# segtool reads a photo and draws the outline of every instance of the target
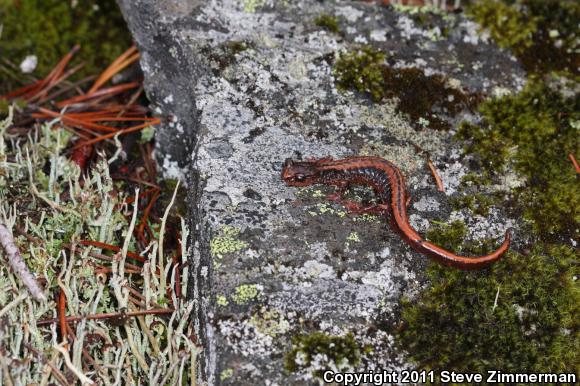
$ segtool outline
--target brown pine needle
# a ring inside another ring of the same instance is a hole
[[[430,170],[435,180],[437,188],[439,191],[443,192],[445,191],[443,183],[433,164],[431,160],[428,160],[427,163]]]
[[[56,106],[60,108],[88,100],[94,99],[98,97],[102,97],[109,98],[120,93],[133,88],[140,86],[140,82],[131,82],[99,90],[93,93],[89,94],[76,96],[63,101],[57,103]]]
[[[70,316],[65,318],[66,323],[78,322],[84,319],[89,320],[116,319],[132,317],[144,315],[163,315],[172,314],[175,310],[172,308],[157,308],[153,309],[139,311],[135,311],[122,313],[123,312],[109,313],[95,314],[83,316]],[[38,327],[44,326],[56,323],[60,320],[57,319],[47,319],[36,322]]]
[[[97,79],[91,88],[88,92],[89,95],[95,92],[104,84],[109,80],[116,74],[134,62],[139,59],[140,55],[137,51],[136,47],[133,46],[126,51],[116,59],[111,64]]]
[[[120,130],[114,133],[111,133],[104,135],[98,137],[87,141],[80,145],[76,145],[73,149],[80,146],[94,144],[110,138],[114,137],[118,134],[123,135],[141,130],[146,127],[160,123],[160,120],[156,118],[155,120],[142,124],[130,127],[129,128]]]
[[[580,166],[576,160],[573,154],[569,152],[568,157],[571,161],[573,164],[574,168],[575,168],[577,173],[580,174]]]

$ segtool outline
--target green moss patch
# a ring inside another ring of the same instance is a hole
[[[578,158],[580,154],[579,130],[573,124],[580,119],[580,102],[578,98],[566,98],[538,80],[532,80],[521,94],[486,101],[479,107],[485,121],[480,125],[463,124],[456,137],[469,141],[465,151],[479,154],[480,165],[489,176],[501,173],[504,166],[509,165],[528,180],[525,186],[514,190],[514,201],[523,210],[525,217],[532,221],[541,238],[546,239],[558,238],[568,239],[577,235],[576,231],[580,228],[580,187],[577,174],[567,156],[570,152]]]
[[[253,43],[249,41],[237,40],[231,40],[222,43],[215,47],[208,45],[201,48],[202,54],[206,57],[213,72],[217,76],[221,76],[225,69],[236,63],[239,54],[254,47]]]
[[[314,24],[319,27],[327,31],[338,34],[340,33],[340,30],[337,17],[326,14],[322,14],[314,19]]]
[[[470,2],[468,9],[468,15],[486,29],[500,46],[510,48],[528,71],[542,73],[548,71],[565,70],[578,74],[578,20],[580,20],[580,2],[567,0],[485,0]]]
[[[345,53],[337,60],[334,69],[337,86],[344,90],[353,90],[370,97],[375,102],[380,102],[387,98],[397,98],[399,102],[398,107],[403,113],[408,114],[415,128],[449,129],[450,125],[439,115],[454,116],[465,108],[473,109],[481,98],[474,94],[467,94],[460,90],[451,86],[446,77],[439,75],[425,75],[424,71],[416,68],[393,68],[387,65],[385,54],[368,47],[363,47],[357,50]]]
[[[0,51],[3,57],[9,58],[16,66],[28,55],[37,55],[38,65],[33,75],[44,77],[62,57],[76,44],[81,44],[80,58],[86,63],[77,76],[93,75],[101,71],[113,60],[131,45],[131,37],[115,0],[91,0],[79,2],[52,0],[28,0],[24,1],[8,0],[0,0],[0,22],[3,26],[0,42]],[[0,63],[0,84],[4,85],[6,91],[21,78],[20,72]]]
[[[315,360],[325,360],[328,364],[327,369],[336,368],[340,370],[345,370],[359,363],[360,361],[360,351],[359,347],[351,333],[344,336],[333,336],[320,332],[316,332],[309,334],[295,336],[292,340],[293,348],[287,354],[285,358],[285,368],[290,372],[295,372],[306,369],[311,368]],[[321,377],[323,373],[323,369],[313,368],[313,375]]]
[[[403,300],[402,315],[403,322],[399,331],[399,342],[419,368],[427,369],[481,372],[491,369],[506,371],[547,372],[578,372],[580,363],[577,352],[580,341],[578,316],[580,301],[578,257],[577,250],[571,246],[570,239],[577,239],[580,222],[580,187],[577,174],[567,155],[580,156],[578,128],[579,100],[577,95],[566,97],[554,90],[569,82],[559,79],[546,79],[532,78],[521,93],[483,102],[479,107],[483,118],[479,124],[463,124],[455,137],[466,141],[465,152],[475,156],[474,174],[464,177],[465,185],[498,183],[511,172],[523,181],[514,188],[489,195],[476,194],[455,199],[451,206],[458,210],[468,208],[475,214],[486,215],[491,206],[501,207],[514,215],[521,214],[526,221],[521,233],[528,244],[524,246],[514,243],[509,253],[489,268],[472,272],[460,271],[432,264],[426,274],[432,285],[412,301]],[[488,239],[477,243],[463,241],[469,229],[461,221],[446,225],[442,223],[432,228],[426,237],[436,244],[463,255],[477,255],[487,253],[498,245]]]
[[[420,368],[457,371],[484,372],[490,369],[500,369],[504,371],[551,372],[578,371],[577,348],[580,344],[578,316],[580,301],[580,293],[574,277],[579,271],[574,265],[575,253],[569,247],[557,247],[544,250],[536,248],[527,256],[515,253],[510,253],[490,269],[468,273],[435,265],[429,267],[428,276],[432,281],[431,287],[422,293],[417,301],[403,301],[403,324],[399,333],[401,347],[411,352],[411,357]]]

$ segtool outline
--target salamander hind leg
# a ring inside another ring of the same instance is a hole
[[[348,189],[349,187],[349,183],[345,181],[340,181],[342,182],[337,183],[337,190],[332,194],[327,195],[326,198],[329,200],[341,203],[344,201],[344,195]]]
[[[342,200],[340,203],[346,208],[349,214],[356,215],[372,214],[377,215],[381,215],[385,214],[388,210],[388,206],[381,204],[375,204],[367,206],[361,205],[360,203],[350,200]]]

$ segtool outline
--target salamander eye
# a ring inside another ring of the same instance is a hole
[[[302,174],[298,174],[295,176],[295,180],[298,181],[303,181],[305,180],[305,176]]]

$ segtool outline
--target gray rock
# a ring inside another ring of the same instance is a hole
[[[195,245],[190,252],[194,285],[190,295],[197,301],[193,316],[204,351],[201,359],[200,378],[210,384],[281,385],[317,383],[313,373],[330,366],[358,370],[390,371],[412,367],[405,359],[405,351],[395,345],[393,326],[397,323],[397,306],[402,296],[413,296],[421,286],[425,258],[413,252],[380,219],[354,218],[323,198],[330,190],[323,188],[303,189],[287,188],[280,179],[281,164],[287,157],[341,157],[355,154],[380,155],[400,166],[407,178],[407,185],[417,202],[411,209],[413,224],[423,233],[430,219],[448,219],[451,213],[446,195],[437,191],[417,147],[429,153],[452,188],[469,169],[456,161],[461,146],[451,141],[452,132],[414,130],[408,117],[398,111],[395,99],[377,105],[360,95],[336,90],[331,67],[339,52],[367,43],[387,53],[389,64],[396,67],[418,66],[428,74],[439,73],[472,92],[493,93],[495,89],[519,89],[523,74],[511,56],[477,35],[473,24],[454,14],[435,17],[432,26],[418,26],[408,14],[364,2],[243,0],[188,1],[118,0],[141,51],[146,88],[151,101],[163,117],[171,116],[157,134],[157,159],[167,175],[187,175],[191,211],[190,224]],[[344,336],[350,332],[361,349],[361,363],[334,363],[324,356],[291,374],[284,369],[284,357],[292,349],[292,336],[315,331]],[[312,19],[323,13],[338,16],[342,34],[333,34],[315,26]],[[500,237],[505,218],[494,216],[494,226],[484,226],[478,237]],[[464,114],[449,122],[453,124],[472,115]]]

